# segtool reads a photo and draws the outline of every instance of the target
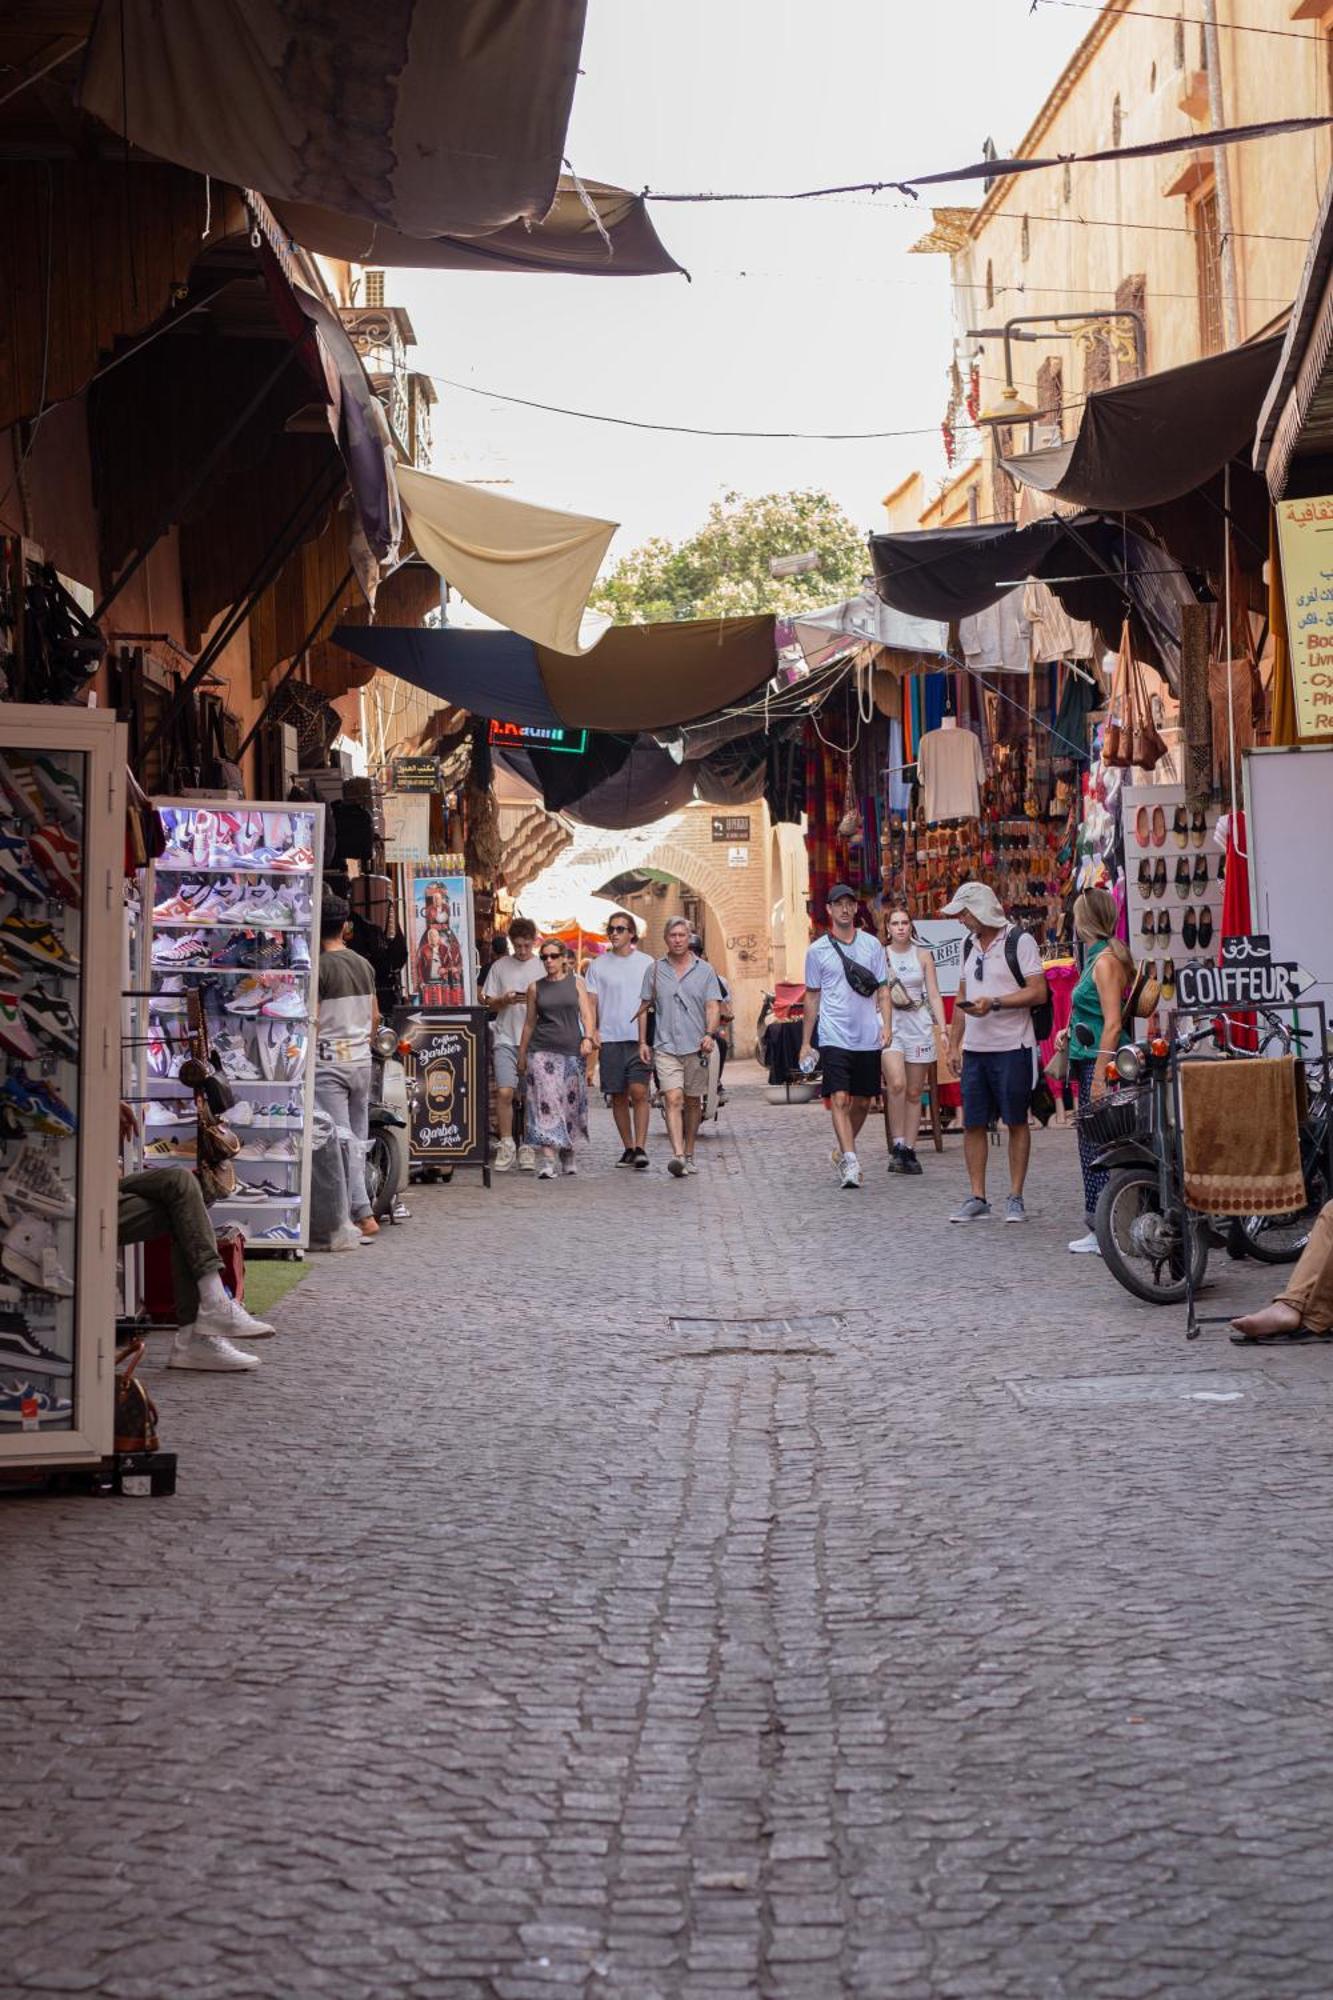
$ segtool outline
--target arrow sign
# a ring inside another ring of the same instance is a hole
[[[1194,964],[1183,967],[1176,980],[1180,1007],[1190,1010],[1205,1011],[1215,1007],[1248,1010],[1289,1006],[1316,983],[1314,977],[1294,963],[1260,959],[1247,962],[1230,962],[1224,965]]]

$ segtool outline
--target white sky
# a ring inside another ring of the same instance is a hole
[[[917,465],[934,477],[944,469],[939,437],[951,340],[945,257],[908,257],[906,248],[930,226],[929,205],[973,202],[977,183],[925,191],[915,212],[901,212],[899,195],[832,202],[655,207],[660,236],[692,279],[388,273],[388,300],[409,308],[418,338],[414,366],[481,387],[580,409],[662,422],[760,430],[859,431],[920,427],[925,435],[877,442],[793,443],[665,436],[546,415],[439,387],[433,469],[458,478],[507,480],[515,496],[621,521],[611,560],[656,533],[676,540],[698,526],[714,496],[813,486],[829,489],[867,531],[882,524],[881,496]],[[791,189],[902,176],[974,160],[989,134],[1003,153],[1016,144],[1093,15],[1054,5],[1030,14],[1028,0],[592,0],[569,136],[569,159],[585,177],[673,191]]]

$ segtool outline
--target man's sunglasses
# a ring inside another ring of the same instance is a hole
[[[628,932],[629,926],[622,924],[612,924],[607,927],[609,935],[624,934]]]

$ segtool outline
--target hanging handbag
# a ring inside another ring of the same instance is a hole
[[[138,1380],[135,1372],[146,1351],[145,1341],[136,1338],[117,1348],[114,1375],[114,1450],[118,1453],[150,1452],[158,1450],[157,1409],[145,1386]]]
[[[1129,768],[1133,761],[1129,753],[1130,730],[1127,718],[1129,695],[1129,676],[1132,663],[1129,622],[1125,619],[1108,700],[1108,719],[1103,738],[1102,763],[1115,768]]]
[[[1151,771],[1167,753],[1167,746],[1155,723],[1141,665],[1135,660],[1131,660],[1129,676],[1130,700],[1129,759],[1132,766],[1145,771]]]

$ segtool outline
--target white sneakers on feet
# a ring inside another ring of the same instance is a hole
[[[348,1222],[341,1225],[332,1238],[327,1242],[316,1241],[312,1240],[309,1247],[312,1252],[340,1252],[358,1249],[363,1243],[373,1240],[363,1236],[361,1232],[354,1224]]]
[[[515,1166],[517,1158],[517,1147],[511,1136],[500,1141],[493,1164],[495,1172],[508,1172]]]
[[[525,1172],[533,1172],[536,1167],[536,1156],[535,1149],[530,1145],[524,1144],[519,1146],[517,1154],[517,1162],[519,1170]]]
[[[252,1315],[236,1300],[228,1297],[222,1307],[208,1307],[201,1302],[195,1325],[199,1332],[217,1333],[229,1339],[260,1339],[273,1337],[276,1330],[272,1325]]]
[[[237,1347],[220,1332],[206,1330],[197,1325],[179,1328],[167,1360],[167,1367],[214,1372],[239,1372],[252,1370],[260,1365],[259,1356]]]
[[[844,1154],[841,1160],[839,1190],[859,1189],[862,1187],[862,1176],[859,1161],[854,1153]]]
[[[1100,1246],[1095,1231],[1091,1231],[1086,1234],[1068,1243],[1068,1251],[1073,1254],[1101,1255]]]

